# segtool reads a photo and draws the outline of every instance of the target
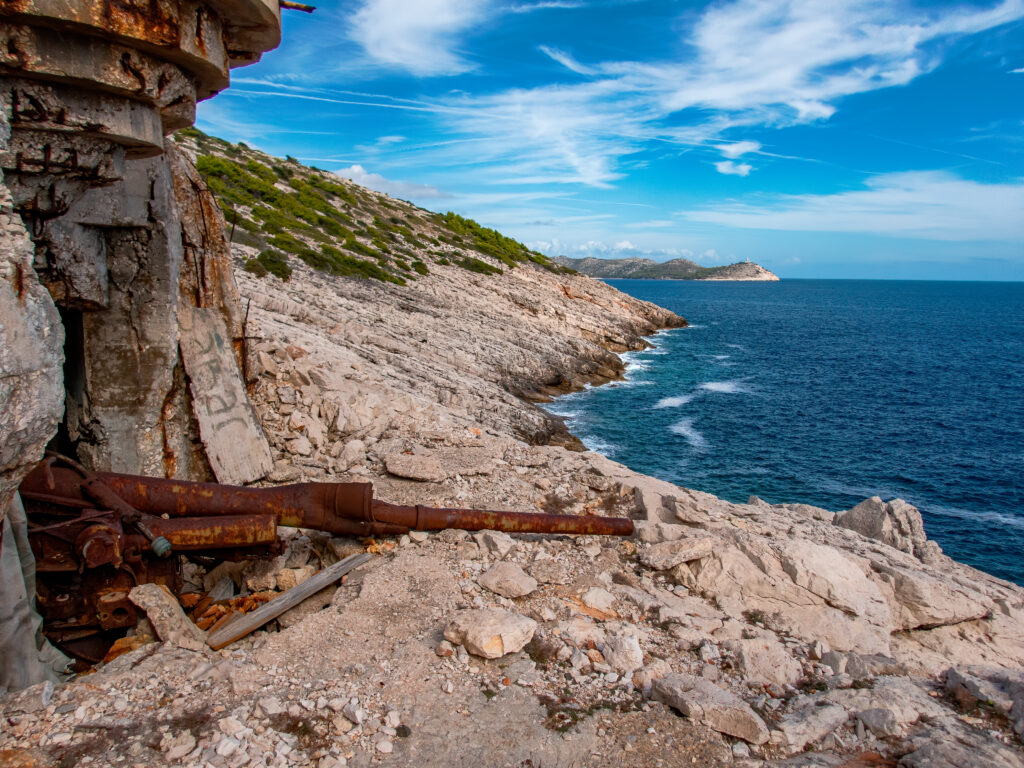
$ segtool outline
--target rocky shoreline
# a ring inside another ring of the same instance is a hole
[[[247,248],[236,245],[236,280],[245,306],[249,392],[275,457],[269,481],[370,480],[381,498],[398,503],[631,516],[638,530],[632,540],[447,531],[369,543],[292,530],[286,553],[272,562],[191,570],[196,589],[238,595],[285,588],[352,552],[370,550],[374,560],[262,630],[216,653],[158,619],[138,648],[63,686],[38,685],[1,702],[0,755],[26,755],[58,765],[336,766],[580,766],[663,765],[750,766],[1024,766],[1024,590],[945,557],[925,536],[918,512],[904,502],[871,499],[841,514],[800,504],[733,503],[641,475],[596,453],[567,449],[556,420],[531,402],[622,375],[617,352],[644,347],[645,336],[681,320],[584,276],[555,274],[530,264],[487,277],[441,264],[407,287],[331,276],[297,265],[289,282],[243,271]]]

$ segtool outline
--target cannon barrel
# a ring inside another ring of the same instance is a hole
[[[627,536],[633,533],[633,521],[623,518],[441,508],[396,505],[373,499],[372,483],[301,483],[274,487],[254,488],[103,472],[90,473],[134,510],[156,516],[195,517],[250,514],[274,515],[279,525],[314,529],[341,535],[360,536],[396,535],[412,530],[437,530],[448,528],[471,530],[491,529],[512,532],[619,535]],[[95,504],[80,471],[45,462],[26,478],[20,489],[24,497],[38,502],[85,508]]]

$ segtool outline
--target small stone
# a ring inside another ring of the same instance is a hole
[[[639,559],[643,564],[655,570],[667,570],[683,563],[701,559],[710,555],[714,547],[715,539],[709,536],[702,537],[690,537],[652,545],[639,552]]]
[[[312,455],[313,447],[309,439],[305,435],[301,435],[293,439],[286,441],[285,446],[287,451],[293,455],[306,456]]]
[[[508,562],[499,562],[493,566],[477,580],[480,584],[489,590],[504,597],[513,598],[525,596],[536,590],[538,585],[536,580],[524,572],[518,565]]]
[[[606,613],[611,612],[615,601],[615,596],[605,589],[598,587],[591,587],[582,595],[582,602],[588,607]]]
[[[828,649],[821,640],[816,640],[808,647],[808,655],[811,660],[820,661],[824,653],[826,653]]]
[[[450,694],[454,692],[455,687],[452,681],[447,680],[442,683],[442,691],[447,694]]]
[[[401,723],[401,713],[396,710],[390,710],[385,717],[385,725],[391,728],[397,728]]]
[[[606,663],[617,672],[623,674],[630,674],[643,666],[643,653],[640,647],[637,637],[620,634],[609,634],[604,646],[604,655]]]
[[[896,715],[892,710],[885,708],[872,708],[857,713],[858,721],[868,728],[872,734],[879,738],[892,737],[899,737],[903,735],[904,731]]]
[[[339,734],[345,734],[352,730],[354,724],[346,717],[342,715],[338,715],[332,719],[332,725]]]
[[[357,725],[362,724],[366,716],[365,712],[359,705],[358,699],[353,698],[342,708],[342,714],[352,722]]]
[[[271,697],[263,697],[257,702],[259,707],[266,716],[274,716],[282,713],[286,710],[278,699]]]
[[[229,736],[235,736],[238,732],[243,730],[245,727],[236,717],[228,717],[227,718],[223,718],[218,721],[218,727],[221,732]]]
[[[237,749],[240,743],[231,737],[223,737],[218,744],[215,751],[219,755],[223,757],[227,757],[233,754]]]
[[[836,651],[828,651],[822,655],[822,663],[831,668],[835,675],[840,675],[845,673],[847,665],[847,659],[845,655]]]
[[[183,731],[172,737],[167,734],[161,742],[161,749],[164,751],[167,762],[172,762],[180,760],[193,751],[196,745],[196,740],[192,733],[187,731]]]
[[[462,645],[472,654],[486,658],[496,658],[521,650],[531,639],[537,626],[536,622],[524,616],[505,610],[494,608],[469,609],[458,612],[449,623],[445,630],[445,636],[450,642]]]
[[[161,640],[189,650],[206,650],[205,634],[186,616],[177,600],[166,586],[153,583],[143,583],[132,588],[129,594],[129,599],[146,613],[158,636]]]
[[[716,731],[756,744],[762,744],[769,740],[768,730],[764,723],[747,704],[733,694],[720,688],[712,682],[688,675],[674,674],[655,680],[652,686],[652,694],[655,699],[671,706],[697,722],[701,722]]]
[[[418,543],[422,543],[428,540],[429,536],[428,532],[422,531],[410,531],[408,535],[413,542]]]
[[[448,640],[442,640],[435,650],[436,655],[443,658],[451,657],[455,652],[454,646]]]
[[[376,749],[383,754],[389,754],[393,752],[394,748],[393,744],[389,739],[384,739],[377,743]]]
[[[504,532],[489,530],[485,530],[474,534],[473,538],[479,546],[496,555],[500,559],[504,558],[515,546],[517,542]]]
[[[437,483],[442,482],[447,478],[447,474],[437,459],[430,456],[400,453],[395,453],[385,457],[384,462],[388,473],[403,478],[424,482],[432,482]]]
[[[714,661],[718,661],[721,657],[719,649],[717,645],[710,641],[705,641],[700,645],[699,652],[701,660],[709,663]]]

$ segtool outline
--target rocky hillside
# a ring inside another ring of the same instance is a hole
[[[646,347],[645,337],[660,328],[685,326],[683,318],[576,274],[516,242],[453,213],[435,214],[290,160],[282,160],[190,130],[177,136],[219,198],[227,220],[235,224],[231,235],[239,262],[238,280],[252,323],[261,325],[266,336],[308,351],[307,367],[328,370],[325,389],[339,393],[305,434],[324,434],[347,421],[380,430],[390,414],[414,414],[426,420],[438,418],[437,405],[467,425],[487,425],[535,444],[554,442],[580,447],[556,418],[522,400],[543,401],[554,395],[621,377],[624,368],[616,353]],[[272,442],[281,446],[295,435],[290,427],[272,422],[265,425]]]
[[[363,542],[309,531],[287,531],[285,552],[270,562],[189,563],[192,622],[180,610],[151,611],[122,656],[56,690],[43,684],[1,701],[0,755],[48,765],[378,766],[707,766],[1024,768],[1024,590],[950,560],[927,538],[918,511],[903,502],[873,498],[840,513],[799,504],[733,503],[632,472],[596,453],[566,450],[550,419],[529,400],[615,377],[622,368],[614,352],[641,346],[657,328],[682,325],[682,319],[582,275],[562,274],[518,249],[508,262],[483,250],[474,235],[458,235],[418,208],[291,165],[293,177],[315,189],[314,176],[346,193],[322,192],[352,240],[291,223],[276,233],[257,226],[234,249],[238,287],[246,306],[247,370],[251,398],[275,453],[269,482],[370,480],[380,498],[399,503],[629,516],[637,522],[632,539],[445,531]],[[373,552],[373,560],[253,634],[215,653],[205,648],[203,630],[233,605],[265,599],[352,552]],[[314,254],[328,246],[390,275],[340,273],[342,258],[325,270],[313,256],[274,245],[283,231]],[[242,167],[279,162],[235,145],[208,154]],[[261,202],[229,208],[252,224]],[[384,211],[409,230],[386,238]],[[309,192],[266,177],[269,186],[286,195]],[[276,273],[253,266],[273,248]],[[478,259],[489,271],[460,266],[462,259]],[[362,259],[359,244],[384,255]]]
[[[704,267],[690,260],[680,258],[662,262],[641,258],[612,259],[555,257],[551,260],[559,265],[593,277],[604,278],[625,278],[740,281],[775,281],[779,279],[775,274],[757,264],[747,261],[724,266]]]

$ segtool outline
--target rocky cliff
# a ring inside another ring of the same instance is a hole
[[[779,279],[775,274],[755,263],[748,261],[713,267],[704,267],[690,260],[680,258],[659,262],[644,258],[611,259],[555,257],[553,261],[558,264],[593,277],[608,278],[703,280],[740,281],[775,281]]]
[[[644,335],[682,320],[585,277],[565,273],[483,230],[341,182],[326,199],[345,219],[331,243],[296,222],[256,227],[233,250],[245,317],[245,369],[252,399],[273,451],[272,481],[365,479],[374,482],[377,495],[393,502],[631,516],[638,530],[632,539],[416,531],[395,541],[356,541],[299,531],[289,532],[287,552],[268,564],[192,564],[193,589],[227,596],[287,588],[350,552],[369,550],[377,556],[340,586],[317,594],[269,627],[214,654],[155,618],[158,646],[144,632],[136,649],[55,692],[40,686],[0,703],[5,722],[0,748],[141,764],[288,765],[622,766],[1024,766],[1024,590],[948,559],[926,536],[918,511],[903,502],[872,499],[840,513],[799,504],[733,503],[632,472],[598,454],[578,451],[531,401],[619,374],[616,352],[642,346]],[[271,182],[282,195],[306,193],[320,175],[235,146],[215,152],[241,168],[278,165],[300,186]],[[254,225],[256,204],[241,201],[237,174],[229,215]],[[203,154],[195,138],[185,148]]]

